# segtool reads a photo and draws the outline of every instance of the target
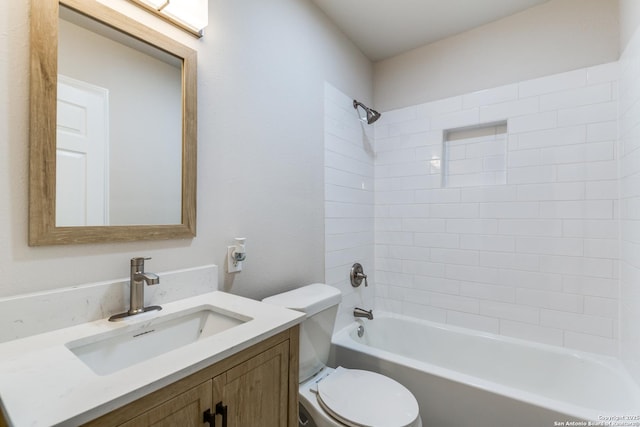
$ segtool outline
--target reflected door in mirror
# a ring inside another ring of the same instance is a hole
[[[57,116],[56,177],[56,222],[59,226],[104,225],[109,224],[108,196],[108,113],[109,109],[107,89],[69,78],[58,74]]]

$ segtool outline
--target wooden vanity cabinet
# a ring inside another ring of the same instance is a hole
[[[120,425],[124,427],[163,426],[179,426],[190,427],[201,426],[203,421],[203,413],[211,407],[212,397],[212,380],[209,381],[178,395],[164,403],[139,415],[132,419]]]
[[[189,427],[212,426],[221,427],[298,427],[298,340],[299,326],[290,329],[257,344],[232,356],[86,424],[88,426],[114,426],[131,427],[164,426]]]
[[[264,427],[288,427],[288,423],[289,367],[288,359],[289,343],[282,343],[238,365],[217,376],[213,380],[213,402],[222,402],[227,409],[227,427],[259,426]],[[295,395],[299,391],[296,383]],[[297,426],[297,416],[295,420]]]

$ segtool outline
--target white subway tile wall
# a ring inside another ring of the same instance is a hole
[[[640,381],[640,174],[640,30],[636,32],[620,58],[620,64],[619,137],[618,151],[620,158],[620,233],[621,237],[620,256],[620,294],[621,356],[632,373],[636,381]],[[602,283],[597,282],[586,285],[594,297],[605,297]],[[597,135],[607,130],[597,129],[592,132]],[[583,337],[575,337],[576,341]]]
[[[374,256],[374,127],[362,122],[353,106],[353,99],[326,82],[325,87],[325,234],[325,282],[340,289],[343,295],[343,300],[339,310],[336,328],[340,328],[352,321],[354,305],[370,310],[374,303],[374,286],[352,288],[349,279],[351,265],[356,262],[361,263],[369,277],[369,282],[374,282],[375,273]],[[402,194],[389,192],[390,200],[402,200]],[[391,164],[403,159],[402,152],[394,153],[398,160],[390,160]],[[402,241],[401,237],[390,234],[389,241],[396,239]],[[389,223],[389,230],[393,229],[393,224]]]
[[[364,173],[375,169],[375,210],[371,208],[372,216],[357,219],[361,234],[375,217],[375,262],[376,308],[530,340],[613,355],[618,355],[619,252],[618,211],[623,218],[623,294],[634,294],[633,304],[623,301],[623,314],[632,318],[635,325],[640,325],[639,310],[640,290],[630,289],[640,276],[640,227],[640,127],[637,120],[626,124],[627,139],[617,148],[619,63],[611,63],[518,83],[383,113],[375,128],[375,166],[368,151],[361,154],[363,180],[372,178]],[[443,187],[441,164],[444,135],[451,128],[473,126],[506,120],[507,133],[502,140],[476,141],[460,150],[455,143],[447,146],[448,175]],[[640,118],[640,60],[624,72],[634,81],[626,87],[622,106]],[[631,353],[640,361],[640,326],[629,329]],[[623,159],[621,201],[618,205],[618,151]],[[484,177],[485,171],[494,173],[493,178]],[[372,203],[365,196],[358,203]]]

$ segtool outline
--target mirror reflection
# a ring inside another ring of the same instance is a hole
[[[182,211],[182,147],[183,129],[182,59],[64,7],[60,7],[59,29],[56,152],[56,227],[153,224],[180,224]]]

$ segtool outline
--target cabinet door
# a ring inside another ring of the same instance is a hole
[[[146,427],[150,426],[159,427],[198,427],[203,426],[203,414],[206,410],[211,408],[212,394],[212,381],[210,380],[202,384],[181,394],[150,410],[136,417],[121,425],[123,427]]]
[[[286,341],[232,368],[213,379],[213,406],[225,406],[227,413],[227,427],[288,427],[288,395],[289,341]],[[219,415],[218,422],[223,421]]]

